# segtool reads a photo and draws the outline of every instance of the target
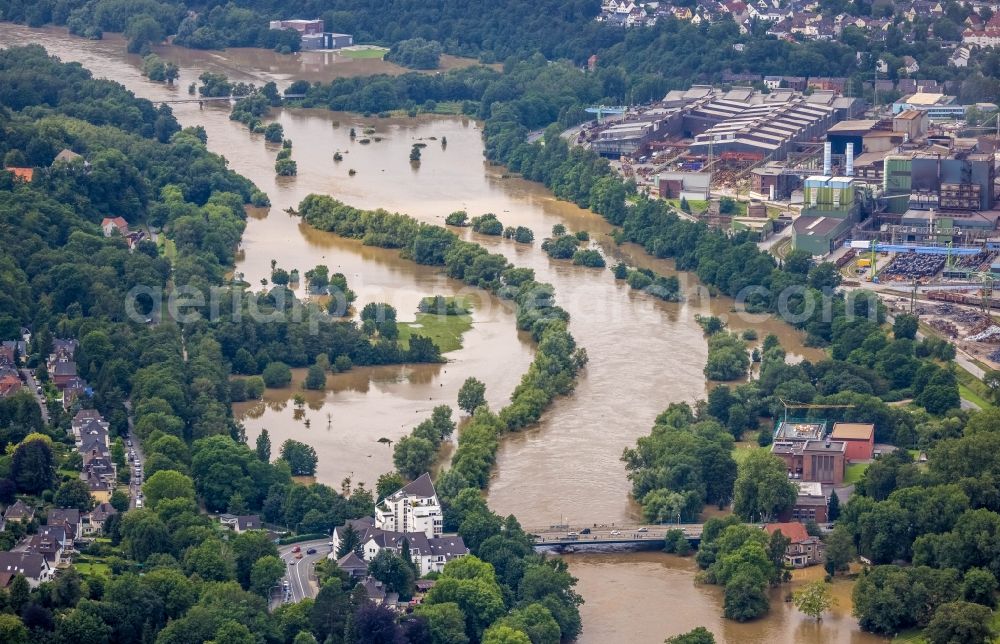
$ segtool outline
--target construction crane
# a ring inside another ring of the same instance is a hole
[[[788,423],[788,413],[789,409],[805,409],[809,410],[814,409],[847,409],[857,407],[853,404],[823,404],[801,403],[791,403],[784,400],[785,399],[778,398],[784,408],[784,417],[783,422]]]

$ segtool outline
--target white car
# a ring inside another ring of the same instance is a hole
[[[143,507],[143,503],[142,499],[137,499],[135,503],[135,505],[136,509],[140,509]]]
[[[610,533],[611,536],[620,536],[621,534],[622,533],[618,530],[612,530]]]

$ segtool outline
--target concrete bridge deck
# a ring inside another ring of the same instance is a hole
[[[641,525],[605,525],[587,526],[550,526],[546,528],[524,529],[531,536],[533,545],[538,547],[546,546],[639,544],[662,541],[669,530],[682,530],[690,543],[695,544],[700,542],[704,524],[663,524]]]

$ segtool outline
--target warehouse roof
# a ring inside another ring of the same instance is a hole
[[[868,423],[835,423],[831,436],[832,438],[842,440],[872,440],[874,433],[874,424]]]
[[[836,133],[860,131],[866,131],[870,130],[876,126],[877,122],[876,120],[846,120],[838,123],[829,128],[828,133]]]

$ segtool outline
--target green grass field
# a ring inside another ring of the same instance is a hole
[[[456,350],[462,347],[462,335],[472,327],[471,315],[443,315],[418,313],[414,322],[402,322],[398,323],[400,345],[404,348],[409,348],[409,338],[413,335],[421,335],[429,338],[445,353]]]
[[[747,458],[751,452],[769,449],[753,445],[741,445],[737,444],[732,451],[732,456],[739,466],[742,462]]]
[[[166,237],[166,235],[161,232],[158,236],[157,241],[157,245],[164,257],[172,263],[176,257],[177,253],[176,245],[174,241]]]
[[[81,575],[88,576],[97,576],[109,579],[111,575],[110,567],[106,564],[102,563],[74,563],[74,568],[76,568]]]
[[[382,59],[389,50],[387,48],[377,47],[367,47],[369,48],[357,49],[345,49],[339,50],[339,54],[347,58],[358,59]]]
[[[862,479],[869,465],[868,463],[852,463],[847,466],[844,481],[845,484],[852,484],[856,483]]]
[[[994,406],[990,401],[990,391],[986,385],[964,369],[958,368],[955,371],[959,384],[959,388],[961,397],[977,405],[983,409],[991,408]]]
[[[690,200],[688,203],[692,214],[696,214],[705,211],[708,207],[708,201],[700,200]],[[665,199],[665,201],[674,207],[680,210],[680,199]]]

